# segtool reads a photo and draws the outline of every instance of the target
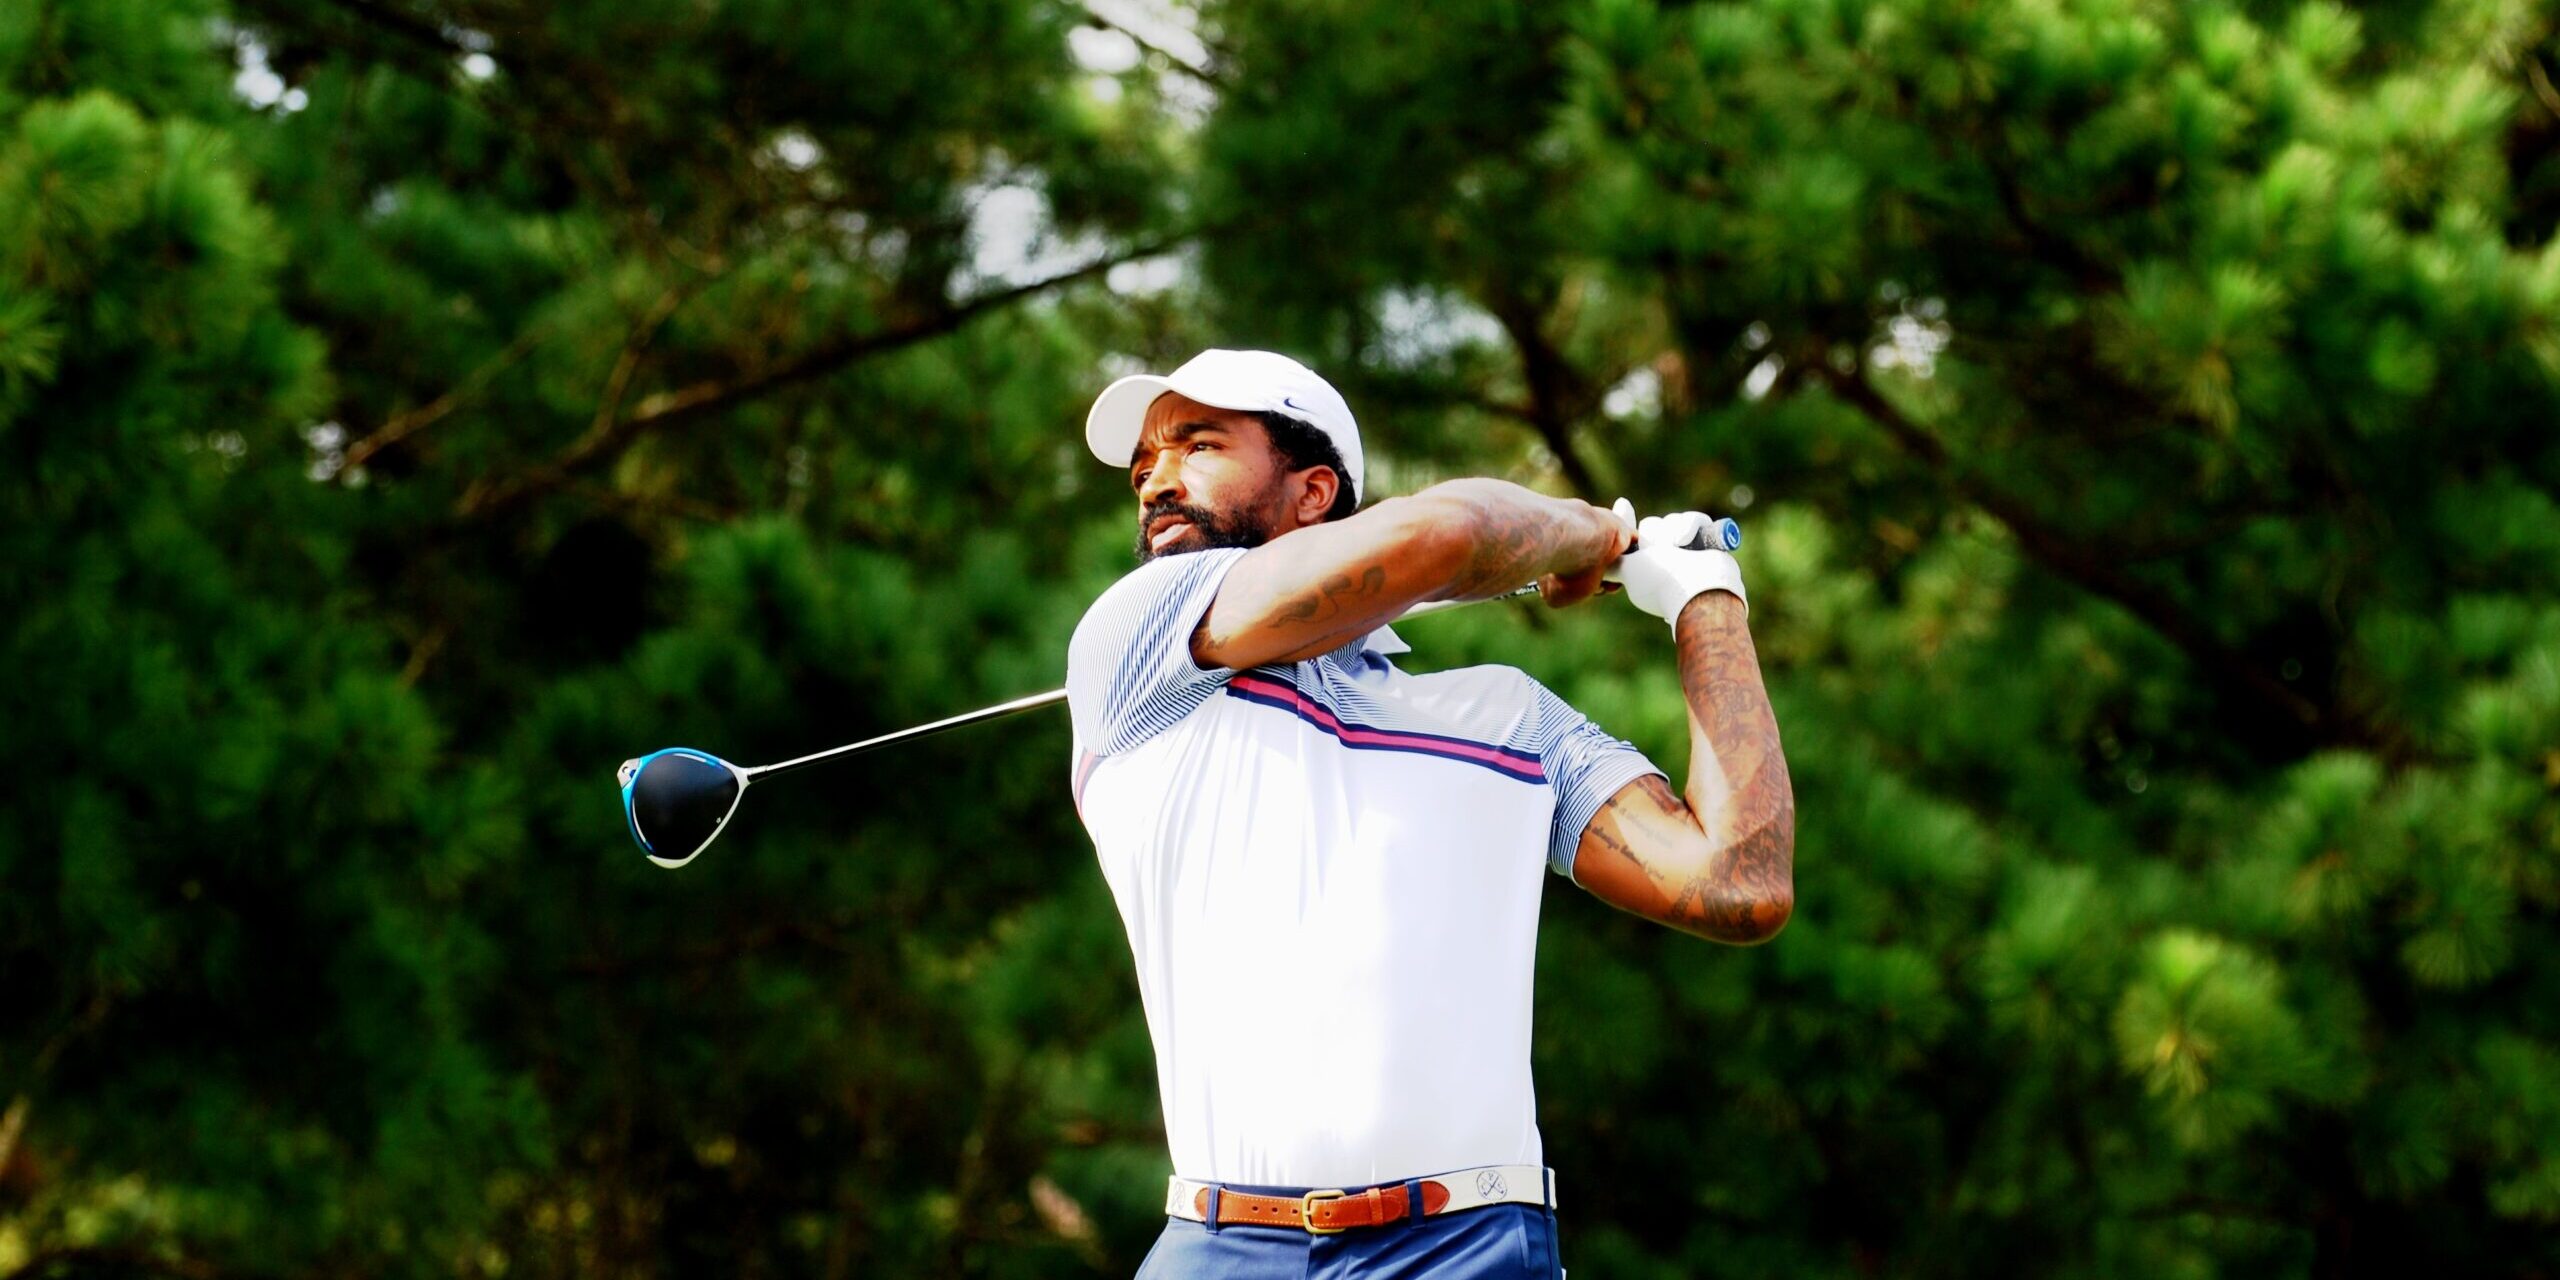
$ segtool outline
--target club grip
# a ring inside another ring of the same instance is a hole
[[[1695,550],[1720,550],[1728,552],[1738,550],[1742,543],[1742,529],[1732,518],[1717,518],[1702,527],[1686,546],[1678,549]]]

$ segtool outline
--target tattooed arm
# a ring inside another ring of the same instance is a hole
[[[1689,712],[1691,755],[1685,803],[1660,776],[1647,775],[1621,788],[1588,824],[1576,853],[1572,876],[1582,887],[1619,908],[1712,940],[1740,944],[1763,942],[1782,929],[1792,911],[1794,808],[1789,774],[1740,599],[1712,590],[1691,600],[1681,612],[1677,630],[1678,663]]]
[[[1550,604],[1571,604],[1597,591],[1601,572],[1623,552],[1631,539],[1623,524],[1603,509],[1576,500],[1551,498],[1505,482],[1472,478],[1437,485],[1409,497],[1386,500],[1347,519],[1296,529],[1249,552],[1229,571],[1191,642],[1193,658],[1205,666],[1241,668],[1318,656],[1391,620],[1417,602],[1491,597],[1538,579]]]

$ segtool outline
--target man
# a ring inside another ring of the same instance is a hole
[[[1561,1272],[1529,1072],[1532,960],[1544,866],[1623,909],[1717,940],[1750,944],[1774,935],[1792,910],[1793,801],[1785,763],[1749,636],[1739,570],[1723,551],[1680,550],[1704,518],[1693,513],[1646,521],[1492,480],[1457,480],[1359,509],[1364,455],[1350,408],[1326,381],[1276,353],[1210,350],[1168,375],[1125,377],[1104,391],[1088,416],[1088,444],[1103,461],[1126,467],[1139,506],[1139,566],[1092,605],[1071,642],[1067,686],[1076,742],[1075,797],[1128,931],[1151,1032],[1173,1165],[1167,1226],[1140,1277],[1553,1276]],[[1397,669],[1390,621],[1418,602],[1488,598],[1534,580],[1551,606],[1590,598],[1613,568],[1635,604],[1673,624],[1692,737],[1685,801],[1653,765],[1517,670],[1486,666],[1417,677]]]

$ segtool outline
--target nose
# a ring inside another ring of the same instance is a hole
[[[1138,495],[1142,508],[1149,506],[1165,496],[1179,502],[1183,496],[1180,472],[1180,456],[1177,451],[1168,449],[1159,452],[1149,467],[1146,478],[1138,487]]]

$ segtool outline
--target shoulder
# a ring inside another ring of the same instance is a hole
[[[1190,637],[1216,597],[1223,575],[1246,553],[1241,549],[1215,549],[1149,561],[1115,583],[1087,610],[1070,641],[1066,677],[1070,716],[1078,741],[1106,755],[1136,746],[1191,713],[1229,672],[1199,667],[1192,656]]]
[[[1533,677],[1517,668],[1495,664],[1486,664],[1420,674],[1399,672],[1407,687],[1422,696],[1437,700],[1457,699],[1511,703],[1533,699],[1544,690]]]
[[[1229,568],[1246,553],[1242,548],[1219,548],[1153,560],[1141,565],[1112,584],[1087,609],[1070,640],[1070,667],[1080,659],[1093,660],[1117,653],[1177,620],[1174,616],[1190,604],[1195,610],[1204,609]]]
[[[1615,743],[1595,726],[1589,716],[1527,672],[1509,666],[1484,665],[1413,678],[1418,698],[1483,734],[1496,735],[1515,748],[1544,754],[1571,749],[1582,739]]]
[[[1406,703],[1477,735],[1515,742],[1533,729],[1549,696],[1539,683],[1518,668],[1488,664],[1420,674],[1397,671],[1395,691]]]

